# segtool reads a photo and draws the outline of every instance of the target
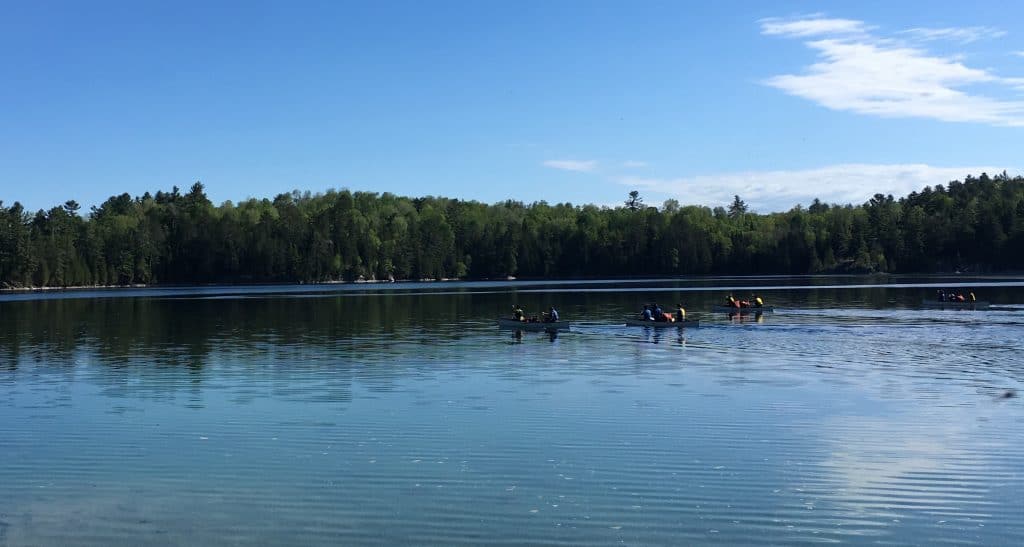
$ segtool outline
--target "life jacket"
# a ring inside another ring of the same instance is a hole
[[[677,310],[676,320],[681,322],[686,320],[685,319],[686,313],[684,308],[680,306]]]
[[[972,292],[969,293],[969,298],[971,302],[975,302],[976,301],[976,297],[974,293]]]
[[[756,306],[759,307],[763,307],[763,301],[761,297],[756,297],[755,302]]]

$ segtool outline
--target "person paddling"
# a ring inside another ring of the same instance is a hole
[[[525,322],[525,315],[523,309],[519,305],[515,304],[512,308],[513,308],[513,319],[521,322]]]
[[[677,303],[677,308],[675,318],[676,322],[686,322],[686,312],[684,308],[682,303]]]
[[[559,322],[559,315],[556,309],[552,305],[549,309],[549,311],[544,314],[544,322],[549,323]]]

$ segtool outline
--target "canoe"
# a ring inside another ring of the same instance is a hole
[[[568,330],[570,326],[569,321],[545,322],[524,322],[509,318],[498,318],[497,323],[500,328],[517,329],[531,331],[545,331]]]
[[[681,322],[663,322],[643,320],[631,317],[624,318],[626,326],[638,326],[658,328],[699,328],[699,320],[688,320]]]
[[[774,306],[750,307],[744,307],[738,308],[722,305],[713,307],[715,311],[730,313],[748,314],[753,313],[774,312]]]
[[[985,301],[967,302],[943,302],[932,300],[925,300],[921,302],[923,307],[942,309],[989,309],[990,303]]]

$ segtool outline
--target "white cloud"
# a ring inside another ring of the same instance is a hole
[[[976,176],[983,172],[994,174],[1003,171],[1004,167],[984,166],[952,167],[937,167],[924,164],[840,164],[810,169],[736,172],[673,178],[621,177],[618,182],[628,187],[676,198],[682,203],[713,206],[726,205],[732,201],[734,195],[739,195],[754,209],[762,212],[787,210],[798,204],[808,205],[817,197],[826,203],[857,204],[865,202],[876,193],[892,194],[899,197],[929,185],[945,184],[971,174]]]
[[[597,162],[593,160],[547,160],[542,163],[544,166],[556,169],[580,172],[591,172],[595,170],[597,166]]]
[[[622,163],[622,167],[627,168],[640,168],[645,167],[649,164],[645,163],[647,162],[631,160],[627,160]]]
[[[1024,57],[1024,50],[1020,51],[1016,51],[1012,52],[1013,54],[1017,56]]]
[[[796,37],[843,34],[858,34],[865,33],[871,29],[862,21],[846,19],[828,18],[813,15],[795,19],[773,18],[760,19],[762,34]]]
[[[1021,86],[1020,79],[1000,77],[988,70],[966,66],[960,59],[934,55],[921,48],[909,46],[891,38],[880,38],[867,33],[851,34],[847,31],[827,31],[826,28],[858,28],[850,23],[823,25],[820,21],[848,21],[841,20],[809,19],[785,22],[794,31],[784,32],[778,28],[784,23],[762,21],[762,33],[768,35],[801,36],[822,36],[805,42],[806,46],[817,52],[818,61],[808,66],[803,73],[778,75],[765,80],[765,84],[790,94],[810,100],[831,109],[885,117],[914,117],[956,122],[972,122],[1004,126],[1024,126],[1024,101],[1017,99],[1004,99],[965,90],[970,87],[984,84],[1008,92]],[[806,23],[820,32],[803,31],[799,23]]]
[[[967,44],[983,39],[989,39],[1002,37],[1006,35],[1006,31],[991,27],[983,26],[974,26],[970,27],[962,27],[928,28],[918,27],[905,30],[900,33],[921,41],[946,40]]]

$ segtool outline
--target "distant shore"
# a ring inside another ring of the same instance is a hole
[[[51,286],[14,286],[6,285],[0,288],[0,293],[40,292],[74,290],[101,289],[118,289],[141,288],[153,287],[155,285],[139,284],[128,284],[124,285],[93,285],[71,286],[61,286],[57,287]]]
[[[131,289],[188,287],[209,286],[228,286],[235,287],[276,285],[281,286],[324,285],[371,284],[416,283],[430,283],[460,281],[515,281],[516,277],[510,276],[506,278],[492,279],[466,279],[452,278],[430,279],[359,279],[351,281],[339,280],[333,280],[314,282],[296,282],[292,281],[276,282],[237,282],[203,283],[188,284],[189,283],[101,285],[49,286],[14,286],[6,284],[0,287],[0,294],[11,293],[51,292],[83,290]]]
[[[943,277],[947,278],[964,277],[1012,278],[1024,276],[1024,272],[1008,271],[996,273],[957,272],[903,273],[898,274],[881,272],[865,273],[832,273],[788,275],[780,274],[769,274],[734,276],[709,275],[705,276],[651,276],[572,278],[519,278],[512,276],[497,278],[385,279],[332,280],[313,282],[280,281],[254,282],[242,282],[233,281],[205,283],[168,283],[108,285],[40,286],[14,286],[7,284],[0,285],[0,294],[39,293],[91,290],[166,289],[194,287],[240,287],[273,286],[287,287],[329,285],[349,285],[372,284],[389,285],[398,283],[415,284],[425,284],[455,282],[503,282],[512,281],[541,282],[592,281],[597,280],[626,282],[641,279],[676,280],[723,277],[730,278],[742,277],[747,278],[786,277],[797,278],[810,277],[823,278],[834,277],[838,278],[851,277],[873,278],[893,276],[898,277]]]

